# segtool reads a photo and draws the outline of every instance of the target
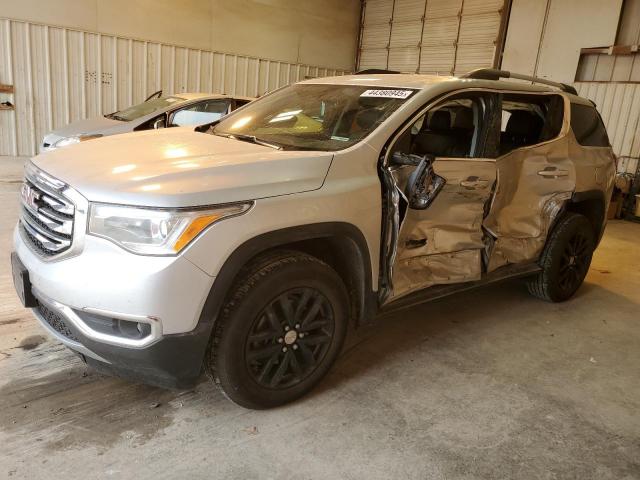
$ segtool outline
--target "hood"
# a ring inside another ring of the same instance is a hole
[[[47,136],[51,135],[56,137],[63,138],[84,134],[103,134],[113,127],[117,127],[125,125],[130,122],[124,122],[103,117],[97,117],[95,118],[87,119],[74,122],[59,129],[52,131]]]
[[[33,161],[36,166],[73,187],[91,201],[145,206],[178,207],[219,204],[302,192],[318,189],[322,186],[333,157],[332,152],[284,151],[250,143],[194,131],[192,127],[183,127],[116,135],[81,143],[34,157]]]

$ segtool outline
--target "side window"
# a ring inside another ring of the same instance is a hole
[[[200,102],[180,110],[174,113],[171,122],[172,126],[182,126],[201,125],[218,120],[227,113],[229,103],[225,100],[211,100]]]
[[[465,94],[444,101],[416,119],[394,144],[392,154],[396,152],[424,155],[426,154],[441,158],[482,158],[496,156],[490,152],[497,150],[497,121],[493,120],[496,110],[493,106],[497,104],[497,96],[492,94]],[[496,141],[492,140],[492,136],[496,136]]]
[[[249,103],[250,103],[251,100],[241,99],[235,99],[235,109],[239,108]]]
[[[518,148],[534,145],[551,140],[559,135],[562,128],[564,115],[564,98],[558,95],[503,94],[502,101],[500,143],[500,154],[504,155]]]
[[[571,103],[571,126],[578,143],[584,146],[592,146],[609,147],[610,145],[607,133],[601,118],[595,107]]]

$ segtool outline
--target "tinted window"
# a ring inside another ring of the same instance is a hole
[[[539,144],[553,139],[558,136],[562,128],[564,113],[564,102],[562,97],[558,95],[541,95],[503,94],[500,142],[500,153],[503,155],[518,148]]]
[[[180,110],[174,114],[171,121],[172,125],[180,126],[201,125],[218,120],[224,116],[228,109],[228,102],[225,100],[208,100],[210,101],[200,102]]]
[[[606,130],[599,114],[595,108],[591,106],[576,104],[571,104],[571,127],[578,142],[584,146],[594,146],[609,147],[610,145]]]
[[[252,100],[239,99],[235,99],[235,108],[239,108],[244,105],[250,102]]]

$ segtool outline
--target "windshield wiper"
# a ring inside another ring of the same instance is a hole
[[[245,141],[272,148],[278,150],[283,150],[283,147],[279,145],[267,142],[256,137],[257,136],[242,134],[225,134],[215,133],[216,135],[221,136],[226,138],[230,138],[242,141]]]
[[[107,118],[108,118],[120,121],[128,121],[128,120],[115,114],[110,114],[106,115],[103,115]]]

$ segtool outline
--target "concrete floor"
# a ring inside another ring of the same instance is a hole
[[[549,304],[530,298],[520,282],[504,283],[419,306],[379,321],[377,326],[355,336],[328,378],[312,394],[295,404],[269,411],[248,411],[233,405],[205,380],[192,392],[165,391],[102,376],[89,370],[78,358],[47,336],[14,295],[9,272],[10,234],[17,216],[15,172],[0,164],[0,269],[0,476],[15,478],[191,478],[470,479],[639,479],[640,471],[640,224],[611,221],[585,284],[574,299],[564,304]]]

